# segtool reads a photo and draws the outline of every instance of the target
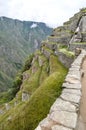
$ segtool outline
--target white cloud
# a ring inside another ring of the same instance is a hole
[[[36,28],[37,26],[37,24],[33,23],[30,28]]]
[[[6,17],[16,18],[21,20],[36,21],[44,22],[48,24],[48,25],[55,26],[62,24],[64,22],[81,8],[86,6],[86,0],[71,0],[73,1],[69,0],[4,0],[2,1],[0,0],[0,16],[8,16]]]

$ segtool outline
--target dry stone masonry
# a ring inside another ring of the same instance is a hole
[[[65,80],[62,86],[63,88],[63,89],[62,93],[58,99],[56,99],[56,100],[52,106],[51,105],[50,111],[46,118],[40,122],[38,126],[35,130],[75,130],[76,128],[78,116],[78,112],[80,103],[81,95],[81,75],[82,77],[81,65],[86,55],[86,51],[84,50],[82,50],[80,54],[75,60],[72,64],[70,69],[69,70],[68,75],[67,75]]]

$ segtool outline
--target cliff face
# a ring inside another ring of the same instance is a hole
[[[80,49],[77,49],[78,52],[75,51],[78,46],[78,45],[82,44],[82,49],[83,47],[83,43],[84,45],[86,44],[85,39],[85,34],[83,37],[83,31],[85,23],[85,19],[84,21],[86,9],[82,9],[79,13],[75,14],[74,17],[70,18],[68,22],[64,23],[62,27],[59,27],[53,30],[53,32],[51,36],[49,36],[47,40],[43,41],[40,50],[35,52],[34,54],[29,57],[25,64],[21,73],[16,79],[12,93],[13,94],[15,95],[14,99],[5,105],[1,105],[1,110],[0,108],[1,113],[0,120],[0,129],[3,130],[34,130],[40,121],[44,118],[45,118],[49,111],[50,107],[56,99],[60,94],[62,89],[62,84],[64,80],[67,73],[67,68],[69,68],[74,59],[80,52]],[[82,34],[81,41],[76,41],[76,43],[75,44],[75,40],[71,42],[72,38],[79,34],[80,32],[81,36]],[[71,50],[70,48],[72,44],[76,47],[73,51],[69,51]],[[86,31],[86,30],[84,30],[84,35]],[[77,29],[78,27],[79,25],[79,29]],[[83,20],[82,21],[82,22],[79,21]],[[77,32],[75,31],[78,30]]]
[[[0,17],[0,91],[7,90],[8,88],[12,86],[12,80],[19,69],[20,69],[24,62],[26,57],[31,53],[33,52],[40,47],[41,41],[46,38],[46,36],[50,34],[52,30],[52,29],[48,27],[43,23],[31,22],[27,21],[23,21],[15,20],[8,18],[4,17]]]

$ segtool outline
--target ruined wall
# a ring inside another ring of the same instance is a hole
[[[70,68],[71,64],[74,60],[74,57],[69,57],[64,54],[65,53],[58,52],[58,56],[59,60],[65,67]]]
[[[77,57],[73,63],[72,63],[67,76],[66,77],[66,78],[62,86],[63,88],[62,94],[61,94],[59,98],[57,98],[53,105],[51,107],[49,113],[45,119],[40,122],[38,126],[35,130],[74,130],[76,127],[78,115],[79,108],[81,96],[81,72],[80,68],[81,70],[81,65],[85,56],[86,56],[86,51],[82,50],[81,54]]]
[[[81,48],[86,50],[86,44],[82,43],[78,43],[80,44],[70,44],[69,49],[71,51],[75,52],[76,47],[77,48]]]

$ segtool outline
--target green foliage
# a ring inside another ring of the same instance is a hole
[[[71,58],[74,58],[75,56],[74,52],[70,51],[66,50],[68,49],[62,48],[64,49],[59,49],[59,51],[63,53],[67,56]]]
[[[14,20],[9,18],[3,17],[1,18],[0,19],[0,47],[2,47],[2,49],[0,49],[0,71],[1,71],[8,77],[12,79],[14,79],[15,76],[18,70],[21,69],[26,57],[30,54],[34,52],[35,50],[39,48],[41,44],[41,41],[44,39],[51,33],[52,29],[53,28],[50,28],[43,23],[37,23],[37,28],[31,28],[31,26],[33,23],[34,22],[24,21]],[[0,79],[0,90],[2,91],[6,90],[12,86],[12,80],[10,83],[8,78],[7,77],[7,82],[2,82],[2,79]],[[37,42],[39,47],[37,48],[35,46],[35,41]],[[30,64],[29,63],[28,67],[26,62],[26,69],[28,68]],[[10,84],[7,83],[9,82]],[[29,62],[28,60],[27,62]]]
[[[71,43],[74,44],[81,45],[86,44],[86,42],[73,42],[75,43]]]
[[[22,85],[22,74],[20,72],[16,77],[13,83],[13,85],[11,89],[12,94],[12,98],[14,98],[16,94],[19,90],[20,88],[21,83]]]
[[[29,100],[24,103],[21,103],[9,110],[7,113],[0,117],[0,123],[2,128],[3,126],[3,130],[34,130],[40,121],[46,116],[49,111],[50,107],[58,96],[60,95],[62,89],[61,86],[67,73],[67,69],[59,62],[57,57],[52,55],[51,55],[50,59],[50,63],[48,64],[48,62],[46,59],[44,63],[44,66],[40,67],[35,73],[34,72],[35,76],[31,76],[33,80],[31,81],[33,82],[28,82],[27,85],[28,85],[27,89],[25,88],[26,91],[33,91],[33,93]],[[50,71],[53,72],[49,75],[48,71],[46,74],[46,70],[48,66],[49,65],[50,66]],[[9,116],[13,118],[12,119],[11,118],[9,122],[8,118]],[[35,90],[34,89],[36,82],[37,84]],[[44,77],[43,79],[43,75],[46,75],[45,79]],[[40,77],[42,76],[43,80],[43,83],[42,81],[42,80]],[[39,85],[40,78],[41,80],[40,84]],[[51,64],[55,62],[55,64]],[[19,91],[20,93],[22,92],[20,91]],[[30,88],[29,86],[30,83]],[[25,87],[24,85],[23,87]],[[56,68],[53,68],[54,67]]]
[[[31,65],[31,63],[33,59],[34,54],[30,54],[30,55],[25,62],[25,64],[22,70],[22,72],[26,71],[26,70],[30,69]]]

